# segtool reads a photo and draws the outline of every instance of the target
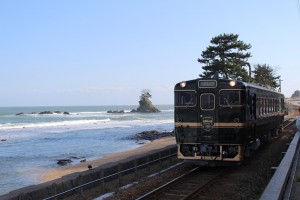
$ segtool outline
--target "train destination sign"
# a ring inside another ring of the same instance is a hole
[[[216,87],[216,81],[212,80],[213,81],[199,81],[198,84],[199,88],[205,88],[209,87],[213,88]]]

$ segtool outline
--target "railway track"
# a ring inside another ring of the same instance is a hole
[[[283,124],[283,129],[285,129],[292,125],[294,122],[295,124],[296,119],[294,118],[288,118],[290,119],[286,119]]]
[[[169,200],[173,199],[180,200],[191,199],[194,195],[198,195],[202,191],[221,175],[226,169],[225,167],[219,168],[214,168],[199,166],[191,170],[185,174],[148,193],[136,199],[137,200],[148,200],[152,199]]]
[[[201,191],[203,191],[221,175],[227,169],[223,167],[221,168],[213,168],[202,166],[198,166],[188,172],[173,180],[167,183],[136,199],[136,200],[163,199],[167,200],[174,199],[178,200],[193,199],[196,195],[197,197],[201,196]],[[295,118],[286,119],[283,125],[283,130],[289,127],[295,122]]]

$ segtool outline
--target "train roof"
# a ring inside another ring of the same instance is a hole
[[[252,83],[242,82],[246,87],[250,87],[254,88],[268,91],[273,92],[280,94],[283,94],[270,87],[268,87],[258,83]]]
[[[282,93],[277,91],[274,89],[263,85],[258,83],[250,83],[236,80],[240,85],[244,85],[245,87],[249,87],[258,89],[271,92],[283,95]],[[229,81],[227,82],[232,81],[232,79],[228,79],[216,78],[218,79],[212,78],[196,78],[198,79],[194,79],[185,81],[186,82],[194,81],[205,80],[214,80],[224,82]]]

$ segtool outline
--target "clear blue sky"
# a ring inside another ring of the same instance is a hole
[[[175,83],[185,80],[197,78],[202,71],[201,64],[196,61],[210,43],[211,38],[224,33],[233,33],[239,35],[239,39],[253,46],[250,50],[252,57],[248,60],[252,65],[259,64],[267,64],[278,69],[277,74],[282,76],[282,91],[287,97],[300,88],[300,4],[298,0],[255,0],[251,1],[229,0],[213,0],[207,1],[191,0],[187,1],[171,0],[93,0],[86,1],[65,0],[0,0],[0,85],[1,95],[0,106],[90,105],[111,105],[138,104],[141,89],[150,89],[153,96],[151,100],[155,104],[173,104],[173,91]]]

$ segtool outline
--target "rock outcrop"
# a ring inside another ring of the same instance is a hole
[[[38,113],[42,115],[43,114],[53,114],[53,112],[51,111],[45,111]]]
[[[37,114],[41,115],[48,114],[62,114],[69,115],[70,113],[66,111],[62,112],[63,111],[43,111],[38,113],[36,112],[32,112],[29,114]],[[19,115],[25,115],[25,113],[21,112],[16,114],[14,114],[18,116]]]
[[[173,131],[165,131],[161,132],[154,130],[150,131],[145,131],[141,132],[129,137],[129,139],[138,140],[136,141],[143,140],[147,140],[151,141],[165,137],[175,137],[174,129]]]
[[[106,112],[109,113],[114,113],[112,114],[121,113],[125,113],[125,111],[123,110],[113,110],[115,111],[110,110]]]
[[[57,159],[57,164],[60,165],[64,166],[65,165],[69,164],[73,161],[70,159],[59,159],[58,161]]]
[[[139,102],[139,107],[137,108],[137,112],[147,113],[151,113],[160,112],[160,110],[159,110],[155,107],[153,105],[151,101],[147,98],[142,98]]]

